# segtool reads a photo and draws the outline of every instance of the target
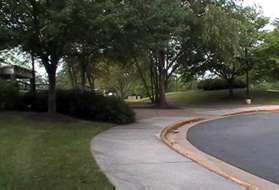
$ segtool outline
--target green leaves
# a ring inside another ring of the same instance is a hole
[[[265,35],[265,39],[263,44],[257,49],[257,55],[260,60],[258,65],[257,63],[257,73],[259,78],[268,79],[279,79],[279,30],[279,26],[275,25],[276,28],[272,31]]]
[[[255,49],[261,42],[264,31],[263,29],[268,22],[268,19],[262,16],[259,10],[255,7],[244,7],[241,5],[227,1],[218,1],[218,4],[209,5],[203,20],[204,26],[203,39],[208,50],[209,54],[207,55],[209,58],[207,62],[203,66],[203,70],[209,70],[217,75],[226,79],[232,79],[243,74],[248,69],[252,69],[252,65],[255,61],[254,57],[255,57],[254,53]]]

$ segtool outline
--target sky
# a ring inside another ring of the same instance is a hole
[[[269,17],[273,20],[277,18],[279,18],[279,8],[278,10],[279,4],[279,0],[244,0],[244,5],[253,5],[255,4],[261,7],[262,7],[263,11],[265,16]]]

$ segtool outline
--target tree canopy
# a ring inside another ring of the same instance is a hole
[[[58,73],[60,78],[67,76],[72,87],[84,90],[95,90],[95,82],[102,74],[107,75],[115,70],[114,78],[125,83],[120,96],[126,96],[123,90],[132,79],[123,73],[128,72],[140,79],[147,95],[152,101],[162,107],[166,107],[167,103],[165,94],[171,82],[177,77],[187,79],[198,78],[209,72],[214,75],[224,79],[231,85],[237,77],[247,75],[247,86],[249,86],[249,71],[255,68],[264,68],[259,65],[264,65],[261,53],[268,57],[266,62],[276,74],[278,58],[277,43],[278,28],[266,35],[265,26],[269,21],[265,18],[257,7],[245,7],[239,0],[153,0],[149,1],[143,0],[99,0],[95,1],[85,0],[2,0],[0,4],[0,50],[18,47],[40,61],[47,71],[49,86],[49,112],[56,112],[55,97],[57,68],[59,64],[63,64],[63,72]],[[108,68],[98,69],[98,65]],[[105,75],[102,80],[108,80]]]

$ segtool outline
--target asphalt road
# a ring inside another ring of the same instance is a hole
[[[187,138],[193,145],[202,151],[241,169],[275,183],[279,184],[279,113],[259,113],[251,115],[236,116],[209,122],[197,125],[190,129]]]

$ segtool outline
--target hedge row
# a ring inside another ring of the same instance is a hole
[[[123,101],[118,98],[114,97],[105,97],[102,95],[96,94],[89,92],[83,92],[76,90],[57,90],[57,112],[63,114],[82,119],[94,121],[99,121],[110,122],[120,124],[125,124],[133,122],[135,119],[135,115],[132,109]],[[47,111],[48,100],[48,96],[47,91],[39,92],[35,95],[27,93],[23,94],[19,94],[15,84],[11,83],[5,81],[6,87],[4,91],[2,87],[0,89],[1,105],[0,109],[11,110],[24,111],[43,112]]]
[[[210,91],[213,90],[220,90],[229,89],[229,85],[227,81],[222,79],[208,79],[206,80],[200,81],[197,86],[198,89]],[[233,86],[234,89],[245,88],[246,86],[246,84],[241,80],[238,79],[234,81]]]
[[[0,80],[0,110],[7,109],[9,110],[12,109],[16,106],[17,98],[19,95],[19,88],[16,82],[12,81],[4,81]]]

